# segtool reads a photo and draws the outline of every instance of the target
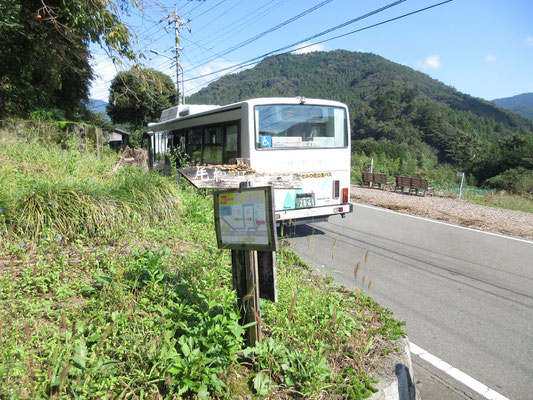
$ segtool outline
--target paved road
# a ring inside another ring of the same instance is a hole
[[[372,280],[371,288],[367,292],[381,304],[391,309],[399,319],[405,320],[410,341],[510,399],[533,399],[533,243],[484,233],[389,212],[385,210],[360,205],[356,205],[354,213],[344,219],[333,217],[329,222],[296,227],[295,237],[289,239],[295,251],[316,270],[347,286],[367,287]],[[361,262],[357,283],[354,280],[354,267]]]

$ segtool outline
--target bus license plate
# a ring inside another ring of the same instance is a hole
[[[315,205],[315,199],[313,195],[311,194],[297,194],[296,196],[295,203],[295,207],[298,208],[307,208],[314,207]]]

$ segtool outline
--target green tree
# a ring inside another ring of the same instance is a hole
[[[0,5],[0,60],[0,119],[9,116],[27,116],[31,111],[40,110],[62,109],[68,118],[83,107],[82,101],[87,98],[92,72],[89,62],[90,53],[88,47],[91,42],[100,43],[112,53],[132,58],[133,54],[130,48],[130,32],[119,16],[119,12],[129,8],[129,0],[23,0],[1,0]]]
[[[168,75],[151,69],[144,69],[135,67],[127,71],[118,73],[113,80],[110,87],[109,104],[107,108],[107,112],[113,123],[122,124],[130,124],[137,129],[145,126],[148,122],[152,122],[159,118],[161,111],[174,105],[177,98],[177,92],[171,79]]]

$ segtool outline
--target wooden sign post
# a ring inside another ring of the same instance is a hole
[[[273,253],[278,249],[277,236],[274,220],[274,212],[272,190],[272,186],[260,187],[250,187],[250,182],[240,182],[240,189],[232,189],[214,192],[215,225],[218,247],[232,250],[232,266],[233,284],[237,294],[240,309],[244,312],[242,323],[247,324],[252,324],[247,331],[247,341],[250,346],[261,340],[260,297],[265,297],[274,301],[277,300],[275,269],[275,257]],[[258,264],[258,251],[260,252],[262,265]],[[259,277],[264,277],[266,281],[261,284]]]
[[[233,286],[237,293],[240,309],[244,312],[242,324],[255,323],[247,330],[247,343],[252,346],[260,339],[260,298],[277,301],[276,252],[278,248],[277,235],[274,218],[273,189],[302,188],[302,177],[298,173],[278,174],[256,173],[242,160],[238,165],[224,166],[198,166],[179,169],[180,174],[188,180],[194,187],[214,190],[215,223],[218,247],[232,250],[232,264]]]
[[[254,324],[247,328],[246,335],[246,341],[250,346],[254,346],[256,342],[261,341],[260,299],[259,292],[259,278],[257,259],[257,251],[237,250],[232,250],[232,271],[234,288],[237,294],[239,308],[243,314],[241,321],[242,325]]]

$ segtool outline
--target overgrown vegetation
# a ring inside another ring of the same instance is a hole
[[[82,151],[72,139],[55,145],[46,139],[54,133],[50,131],[28,138],[0,132],[0,308],[0,398],[182,398],[278,397],[367,398],[376,388],[368,366],[395,347],[393,340],[404,335],[402,324],[362,292],[339,289],[312,275],[288,248],[279,253],[279,303],[262,302],[265,341],[253,348],[244,348],[235,294],[231,287],[230,254],[217,248],[214,238],[212,200],[171,179],[130,167],[111,172],[118,156],[110,152],[98,157],[90,151]]]

